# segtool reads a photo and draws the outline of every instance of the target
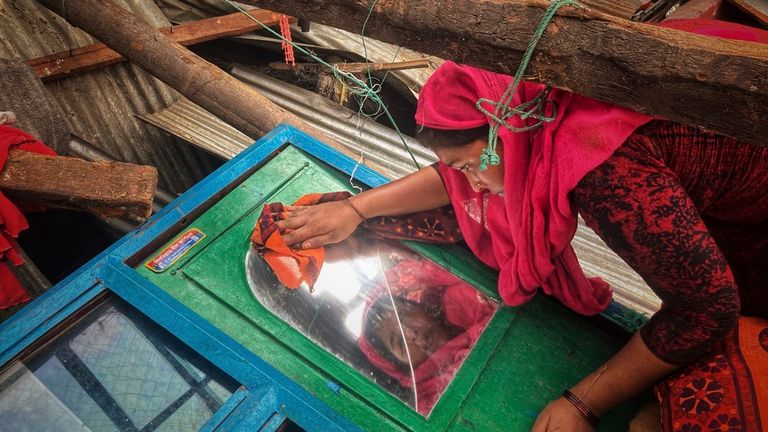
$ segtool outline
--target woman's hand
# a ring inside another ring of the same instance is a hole
[[[547,405],[540,413],[531,431],[532,432],[553,432],[557,431],[564,432],[591,432],[595,430],[570,402],[561,397]]]
[[[288,244],[297,244],[303,249],[315,248],[331,243],[337,243],[349,237],[363,220],[348,203],[341,201],[334,201],[311,206],[287,206],[287,219],[276,222],[279,228],[289,230],[288,234],[284,235],[284,241]]]

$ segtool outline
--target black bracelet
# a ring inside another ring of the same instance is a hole
[[[349,199],[350,198],[346,198],[342,201],[347,205],[360,217],[362,223],[365,225],[367,221],[367,219],[358,208],[354,205],[352,203]]]
[[[588,421],[591,426],[596,428],[599,423],[599,418],[588,408],[584,402],[570,391],[567,389],[563,391],[562,396],[574,406],[584,418]]]

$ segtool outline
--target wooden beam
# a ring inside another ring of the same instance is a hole
[[[59,79],[125,61],[122,56],[102,43],[95,44],[26,61],[35,71],[38,77],[45,82]],[[259,24],[240,13],[205,19],[189,23],[158,29],[173,41],[185,46],[193,45],[219,38],[238,35],[263,28]],[[269,26],[277,25],[280,14],[268,11],[255,9],[249,12],[258,20]],[[290,19],[295,22],[295,17]]]
[[[336,63],[331,64],[341,72],[357,73],[381,71],[404,70],[420,68],[427,68],[430,62],[429,59],[422,59],[418,60],[386,63]],[[278,70],[294,71],[306,69],[314,69],[325,68],[326,66],[320,63],[297,63],[293,65],[282,62],[270,62],[269,67]]]
[[[81,0],[66,2],[58,0],[38,0],[38,2],[104,43],[150,74],[156,77],[195,103],[248,136],[258,138],[272,130],[280,123],[288,123],[345,153],[350,153],[340,143],[272,102],[262,94],[172,40],[140,19],[113,0]]]
[[[114,162],[91,162],[80,159],[60,156],[49,156],[15,150],[9,153],[8,161],[0,174],[0,190],[11,199],[27,203],[40,204],[46,207],[83,210],[105,217],[132,217],[144,219],[150,216],[152,209],[152,202],[158,178],[157,170],[153,167]]]
[[[647,24],[626,21],[587,9],[563,7],[544,33],[528,69],[527,79],[533,80],[638,111],[705,128],[760,145],[768,145],[768,52],[765,45],[700,36]],[[366,25],[366,36],[426,53],[495,71],[510,73],[514,72],[549,2],[545,0],[378,0]],[[357,33],[361,31],[371,3],[357,0],[238,0],[244,3],[303,17]]]

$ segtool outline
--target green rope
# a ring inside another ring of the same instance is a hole
[[[476,104],[476,108],[487,116],[491,121],[488,137],[488,144],[481,154],[479,168],[482,172],[487,169],[489,165],[498,165],[501,161],[496,151],[499,129],[503,127],[513,132],[523,132],[540,127],[546,122],[552,122],[556,117],[556,107],[553,101],[547,99],[551,88],[547,87],[534,98],[515,107],[510,106],[536,47],[545,30],[555,15],[558,9],[566,5],[581,7],[579,3],[574,0],[555,0],[547,8],[522,58],[513,80],[502,95],[499,101],[493,101],[481,97]],[[517,115],[524,120],[531,118],[539,120],[532,125],[516,128],[508,124],[508,119]],[[492,114],[482,104],[489,104],[495,108]],[[548,116],[544,114],[550,107],[552,114]]]
[[[345,84],[349,88],[351,93],[361,98],[363,102],[369,99],[375,102],[378,108],[375,115],[380,115],[383,111],[395,130],[417,169],[421,168],[394,119],[379,95],[383,82],[370,85],[359,79],[351,73],[341,71],[337,67],[326,62],[311,52],[290,41],[287,41],[282,35],[255,18],[239,5],[230,0],[223,0],[236,10],[240,12],[272,34],[290,45],[295,49],[317,62],[331,70],[335,79]],[[378,0],[374,0],[372,3],[362,29],[363,32]],[[361,101],[359,112],[364,115]],[[362,33],[364,49],[365,51],[365,39]],[[369,69],[368,74],[372,84],[371,74]],[[367,51],[365,57],[367,62]]]

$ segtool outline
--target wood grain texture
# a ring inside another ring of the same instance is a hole
[[[56,208],[66,208],[87,211],[105,217],[133,217],[145,219],[151,214],[153,199],[158,177],[157,171],[154,167],[113,162],[91,162],[80,159],[60,156],[49,156],[21,151],[11,151],[7,162],[0,174],[0,191],[13,200]]]

